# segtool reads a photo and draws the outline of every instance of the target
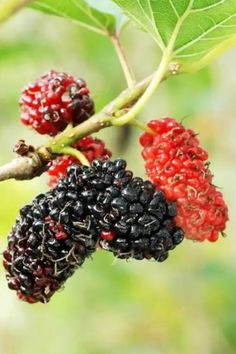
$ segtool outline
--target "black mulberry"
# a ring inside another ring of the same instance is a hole
[[[75,165],[71,165],[68,169],[66,177],[62,177],[56,186],[47,193],[37,196],[32,203],[21,209],[19,218],[10,234],[8,247],[4,254],[4,265],[7,271],[8,284],[10,288],[17,290],[19,297],[28,302],[47,302],[56,290],[60,288],[68,277],[72,275],[76,268],[82,265],[85,259],[93,253],[99,243],[102,248],[111,252],[119,258],[154,259],[160,262],[164,261],[168,256],[168,251],[174,249],[183,239],[183,231],[176,226],[174,219],[176,213],[175,206],[172,202],[168,202],[161,191],[156,191],[155,186],[149,181],[144,181],[140,178],[133,178],[132,172],[126,169],[126,162],[120,158],[113,162],[109,161],[94,160],[91,167]]]
[[[4,266],[7,271],[8,286],[12,289],[16,290],[19,298],[31,303],[39,302],[48,302],[50,298],[63,284],[85,260],[88,257],[95,251],[97,238],[94,236],[96,232],[92,228],[91,220],[89,215],[83,216],[84,206],[79,200],[75,202],[71,199],[69,201],[65,194],[55,192],[55,196],[50,192],[37,196],[31,204],[27,205],[21,209],[19,217],[8,238],[8,247],[4,254]]]
[[[175,204],[166,200],[163,192],[157,191],[155,186],[149,181],[144,181],[138,177],[133,178],[132,172],[126,169],[126,162],[120,158],[114,161],[106,160],[108,161],[95,160],[91,167],[73,165],[68,170],[68,177],[60,180],[57,188],[69,191],[74,186],[75,190],[70,193],[77,193],[77,198],[82,197],[87,203],[86,207],[90,214],[91,221],[98,233],[100,246],[104,249],[113,252],[114,255],[120,258],[148,259],[153,258],[160,262],[164,261],[168,256],[168,251],[174,249],[178,244],[182,242],[184,235],[183,230],[176,226],[174,219],[176,215],[176,211]]]

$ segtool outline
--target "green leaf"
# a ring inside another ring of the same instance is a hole
[[[230,46],[236,43],[236,0],[113,0],[116,4],[120,6],[123,10],[137,25],[150,34],[163,51],[171,44],[172,48],[172,60],[184,64],[189,67],[194,64],[197,69],[208,63],[212,59]]]
[[[109,14],[113,16],[116,23],[116,30],[119,32],[123,26],[127,21],[127,17],[123,14],[122,10],[113,2],[110,0],[86,0],[87,3],[92,7],[96,9],[101,12]]]
[[[108,0],[39,0],[35,0],[31,6],[32,8],[43,12],[52,15],[54,15],[74,20],[82,26],[101,34],[106,35],[111,35],[120,31],[125,21],[125,17],[122,13],[121,9],[116,5]]]

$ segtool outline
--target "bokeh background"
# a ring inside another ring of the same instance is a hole
[[[234,215],[236,208],[236,171],[235,167],[236,153],[236,81],[235,68],[236,48],[221,57],[208,68],[191,76],[175,77],[162,84],[158,92],[142,114],[143,121],[163,116],[174,116],[199,132],[202,145],[208,149],[216,185],[222,188],[230,209],[230,219],[227,230],[228,238],[220,238],[216,244],[207,243],[199,244],[186,240],[170,257],[165,263],[114,260],[112,254],[97,252],[66,284],[65,289],[54,296],[48,305],[39,304],[31,305],[18,301],[14,292],[8,290],[2,266],[0,272],[0,354],[41,354],[45,353],[70,354],[198,354],[236,353],[236,219]],[[18,98],[22,87],[49,69],[62,70],[87,79],[98,109],[114,97],[126,86],[114,50],[108,40],[81,28],[69,21],[44,15],[28,10],[24,10],[0,27],[0,164],[4,163],[13,158],[12,147],[19,138],[24,138],[31,144],[40,144],[46,140],[19,124]],[[47,190],[47,175],[25,182],[8,181],[0,183],[0,252],[6,246],[6,237],[22,205],[30,201],[36,194]],[[159,60],[158,50],[148,36],[130,25],[121,36],[129,58],[139,79],[152,72]],[[138,142],[139,130],[114,128],[98,134],[106,140],[108,147],[114,151],[114,157],[123,156],[128,160],[129,167],[138,175],[145,176]]]

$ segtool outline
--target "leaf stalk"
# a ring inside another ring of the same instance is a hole
[[[118,36],[115,33],[114,35],[110,36],[111,41],[115,49],[122,68],[128,87],[132,87],[134,85],[135,81],[134,74],[129,64],[125,53]]]

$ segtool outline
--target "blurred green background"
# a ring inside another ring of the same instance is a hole
[[[54,296],[48,305],[39,304],[31,305],[18,301],[15,292],[8,290],[2,267],[0,278],[0,354],[41,354],[45,353],[70,354],[186,354],[236,353],[236,240],[234,233],[236,226],[234,211],[236,207],[236,172],[235,168],[236,150],[236,83],[235,66],[236,50],[234,49],[220,57],[211,67],[191,76],[175,77],[162,85],[150,104],[142,114],[142,121],[167,115],[175,117],[199,132],[202,145],[208,149],[216,185],[222,187],[230,210],[230,219],[227,230],[227,238],[220,238],[216,244],[205,243],[199,244],[187,240],[162,264],[145,261],[115,261],[109,253],[97,252],[66,284],[65,289]],[[18,100],[20,89],[49,69],[63,70],[86,79],[95,99],[97,110],[113,98],[126,86],[113,48],[106,39],[82,29],[75,24],[62,19],[45,16],[30,10],[24,10],[0,27],[0,164],[4,163],[13,158],[12,147],[19,138],[25,138],[29,143],[37,145],[46,140],[19,124]],[[6,237],[22,205],[30,201],[34,196],[47,188],[47,176],[44,175],[31,181],[23,182],[8,181],[0,183],[0,247],[1,253],[6,245]],[[160,55],[155,46],[144,33],[138,31],[130,25],[123,34],[122,40],[139,79],[153,71]],[[129,167],[138,175],[145,176],[138,141],[139,131],[114,128],[100,134],[114,152],[114,157],[121,156],[127,158]]]

